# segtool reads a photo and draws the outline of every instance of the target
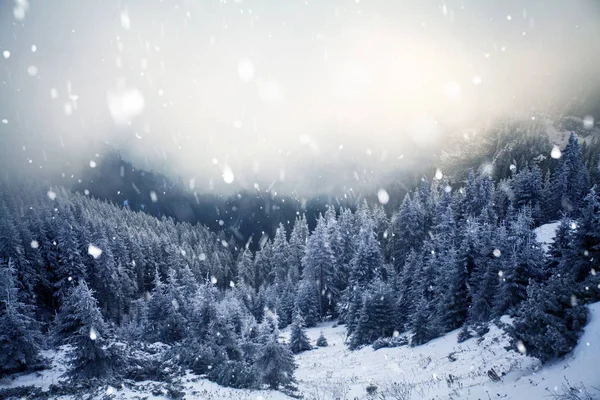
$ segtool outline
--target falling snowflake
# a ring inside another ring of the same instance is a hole
[[[35,240],[32,240],[30,244],[31,248],[36,249],[39,247],[39,243]]]
[[[380,203],[384,205],[388,203],[389,201],[389,195],[386,190],[382,188],[377,192],[378,199]]]
[[[526,348],[523,342],[519,340],[517,343],[517,348],[520,353],[525,355],[526,353]]]
[[[6,59],[10,58],[11,53],[9,52],[11,51],[6,50],[4,51],[3,52],[3,57]]]
[[[92,341],[95,341],[97,338],[97,333],[93,327],[91,329],[90,327],[90,332],[89,336]]]
[[[232,281],[230,281],[230,284],[229,284],[231,288],[235,288],[235,283]]]
[[[126,10],[121,11],[120,15],[120,19],[121,25],[124,30],[129,30],[130,28],[130,19],[127,8]]]
[[[585,129],[592,129],[594,126],[594,117],[589,115],[583,119],[583,124]]]
[[[15,0],[15,5],[13,9],[13,15],[16,20],[20,21],[24,20],[26,13],[29,9],[29,5],[28,0]]]
[[[8,124],[8,119],[4,118],[3,120],[2,118],[2,123],[4,124]]]
[[[92,256],[94,259],[98,259],[101,255],[103,251],[98,247],[90,243],[88,247],[88,254]]]
[[[214,276],[211,277],[211,282],[212,284],[216,284],[217,282],[217,278]]]
[[[91,168],[95,168],[97,165],[97,163],[93,160],[92,159],[89,163],[89,165]]]
[[[110,114],[116,124],[121,125],[125,125],[128,123],[134,118],[143,112],[145,105],[145,101],[143,95],[137,88],[126,87],[112,90],[107,93],[107,101]]]
[[[198,257],[200,261],[202,261],[206,260],[206,255],[205,253],[201,253]]]
[[[233,172],[229,166],[225,166],[223,170],[222,176],[225,183],[230,184],[233,182],[235,177],[234,176]]]
[[[35,66],[32,65],[27,68],[27,70],[28,74],[33,77],[37,75],[38,73],[38,68]]]
[[[472,80],[473,84],[476,85],[480,85],[482,83],[482,79],[479,75],[475,75]]]
[[[437,167],[435,174],[435,179],[440,180],[443,178],[443,174],[441,170],[438,168]]]
[[[151,201],[154,203],[158,202],[158,198],[156,192],[154,191],[152,191],[149,193]]]
[[[495,257],[499,257],[501,256],[501,252],[499,248],[498,250],[497,248],[493,250],[493,254]]]
[[[562,154],[561,150],[560,149],[557,145],[554,145],[551,151],[551,157],[555,159],[557,159],[561,158]]]
[[[35,53],[37,51],[37,47],[35,44],[31,46],[31,52]]]
[[[56,196],[56,193],[51,190],[50,189],[47,193],[48,198],[51,200],[55,200]]]

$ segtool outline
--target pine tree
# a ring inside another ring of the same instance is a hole
[[[513,324],[513,335],[515,339],[522,342],[528,354],[536,357],[544,362],[556,357],[559,357],[571,351],[576,344],[581,331],[587,320],[587,309],[573,297],[576,292],[576,287],[573,282],[561,277],[554,276],[546,283],[541,284],[536,283],[528,287],[527,300],[521,304]]]
[[[544,253],[536,239],[533,229],[533,219],[528,205],[520,211],[516,221],[511,224],[506,245],[503,246],[507,248],[506,254],[502,255],[499,285],[495,298],[495,315],[501,315],[508,310],[513,310],[521,301],[525,300],[527,288],[531,281],[541,280],[543,276]]]
[[[600,289],[598,285],[600,281],[598,274],[600,270],[600,196],[597,192],[597,187],[594,186],[584,200],[584,204],[580,212],[581,215],[577,222],[575,230],[570,234],[570,244],[566,250],[559,267],[562,275],[570,278],[577,282],[582,282],[583,285],[591,289],[587,296],[592,299],[596,299],[600,298]]]
[[[584,163],[578,140],[574,133],[571,133],[568,143],[563,151],[553,178],[554,191],[552,213],[554,218],[561,209],[569,215],[578,215],[578,211],[581,205],[581,201],[585,196],[589,188],[589,175]]]
[[[280,223],[278,228],[276,231],[273,243],[272,267],[271,274],[271,281],[279,283],[285,282],[288,277],[289,269],[290,250],[288,242],[287,242],[285,229],[282,223]]]
[[[295,299],[295,307],[303,318],[307,327],[311,327],[315,325],[319,317],[318,288],[313,280],[302,280],[299,284]]]
[[[302,217],[298,217],[295,221],[293,229],[290,236],[289,245],[289,257],[288,261],[289,271],[289,277],[293,283],[297,283],[301,277],[302,269],[302,259],[305,252],[307,240],[309,235],[309,231],[305,216],[303,215]]]
[[[15,270],[11,263],[5,264],[0,261],[0,376],[10,373],[19,372],[35,367],[41,363],[40,351],[41,337],[37,321],[32,316],[32,307],[25,304],[18,299],[18,291]]]
[[[148,316],[147,339],[150,341],[158,341],[166,343],[173,343],[180,340],[185,337],[186,324],[185,319],[181,313],[181,300],[178,296],[177,289],[177,284],[174,272],[170,269],[168,284],[163,283],[157,270],[155,271],[154,288],[148,304]]]
[[[301,313],[296,312],[293,322],[291,326],[290,335],[290,349],[292,353],[297,354],[312,349],[312,346],[311,346],[305,331],[304,320],[300,314]]]
[[[268,385],[270,389],[276,390],[280,387],[286,388],[291,388],[295,382],[294,373],[296,366],[293,355],[288,347],[278,342],[276,335],[270,335],[267,339],[258,356],[255,365],[259,375],[260,381],[264,384]]]
[[[69,373],[72,377],[82,379],[111,377],[116,356],[110,345],[108,328],[105,323],[92,292],[84,281],[80,281],[78,285],[71,290],[65,299],[55,320],[55,334],[58,338],[62,338],[63,343],[71,345],[73,349],[68,353],[70,369]]]
[[[412,200],[410,195],[406,194],[400,208],[399,212],[393,216],[391,225],[392,227],[392,252],[393,263],[397,272],[403,267],[407,257],[412,250],[417,251],[421,248],[423,240],[425,236],[425,229],[423,216],[419,210],[417,204]]]
[[[454,248],[450,248],[441,262],[441,268],[442,272],[441,279],[443,282],[447,282],[447,286],[441,289],[439,301],[437,304],[436,325],[439,326],[441,333],[449,332],[460,327],[466,320],[468,309],[468,276],[466,266],[457,259],[457,252]]]
[[[350,348],[355,349],[362,345],[373,343],[377,339],[383,337],[391,337],[396,328],[393,316],[394,312],[391,290],[389,286],[378,280],[376,280],[370,285],[368,290],[363,297],[363,301],[356,327],[353,331],[350,341]]]
[[[324,335],[323,336],[323,332],[321,332],[316,342],[317,347],[328,347],[328,343]]]
[[[74,287],[79,280],[87,278],[87,270],[82,256],[80,252],[80,245],[74,232],[69,222],[64,221],[60,229],[58,239],[60,250],[60,260],[55,270],[58,281],[54,284],[58,298],[62,299],[72,287]]]
[[[252,253],[248,248],[245,248],[238,257],[237,267],[238,271],[238,277],[239,281],[249,287],[253,288],[254,290],[258,290],[257,283],[258,285],[258,280]]]
[[[369,284],[377,277],[382,277],[383,262],[379,244],[376,240],[372,227],[371,222],[367,220],[366,224],[362,227],[358,236],[358,248],[353,259],[352,259],[350,268],[349,286],[345,295],[345,306],[344,319],[347,325],[349,336],[353,333],[356,324],[360,317],[360,311],[363,305],[363,294]]]
[[[338,294],[335,290],[333,283],[333,277],[335,265],[335,257],[329,243],[326,228],[326,220],[321,216],[317,222],[317,226],[308,240],[305,254],[302,260],[303,270],[302,279],[316,282],[318,288],[317,297],[319,308],[319,318],[322,319],[327,311],[329,300],[337,298]],[[309,323],[307,318],[307,325]]]

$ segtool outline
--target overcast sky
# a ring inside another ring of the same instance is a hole
[[[457,1],[346,0],[267,0],[257,1],[179,0],[19,0],[15,2],[0,2],[0,157],[11,157],[14,168],[64,168],[64,163],[85,163],[99,143],[108,142],[141,167],[154,168],[193,182],[199,191],[274,182],[283,190],[326,190],[331,187],[348,189],[354,180],[376,182],[387,172],[403,167],[409,155],[427,152],[449,132],[464,126],[476,126],[482,119],[514,112],[534,115],[550,108],[555,111],[585,98],[598,89],[600,57],[600,1],[560,1],[467,0]]]

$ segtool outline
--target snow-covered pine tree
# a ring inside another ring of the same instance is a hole
[[[368,291],[363,295],[363,302],[356,324],[355,328],[350,339],[350,348],[355,349],[363,345],[372,343],[377,339],[383,337],[391,337],[393,333],[397,328],[394,318],[393,296],[392,295],[391,287],[380,280],[376,280],[369,285]]]
[[[60,249],[60,259],[55,269],[55,273],[58,280],[54,285],[56,289],[55,295],[60,299],[64,298],[70,289],[74,287],[80,279],[87,279],[87,272],[83,257],[80,252],[80,245],[70,223],[66,219],[62,224],[58,236],[58,245]]]
[[[269,388],[275,390],[281,387],[290,390],[294,390],[294,386],[295,382],[294,373],[296,366],[293,355],[289,348],[285,345],[278,342],[276,335],[272,334],[267,337],[264,346],[260,349],[255,365],[258,372],[261,383],[268,385]]]
[[[173,343],[183,338],[185,331],[185,319],[180,311],[180,300],[178,300],[175,274],[171,271],[167,285],[161,281],[158,269],[155,272],[154,287],[148,305],[148,324],[147,328],[146,339],[151,342],[156,342]]]
[[[410,194],[406,194],[400,208],[398,213],[393,216],[391,224],[392,235],[391,244],[392,248],[391,253],[396,271],[400,271],[405,264],[406,258],[411,251],[418,251],[422,246],[425,234],[423,217],[414,201],[411,198]]]
[[[257,286],[258,280],[253,259],[253,255],[251,251],[247,248],[245,248],[238,257],[237,265],[238,273],[238,282],[256,290],[258,289]]]
[[[309,238],[307,243],[306,252],[302,260],[303,269],[302,278],[303,281],[309,280],[316,283],[318,288],[317,295],[319,318],[322,319],[327,311],[329,300],[336,298],[338,294],[333,284],[333,280],[335,265],[335,257],[333,251],[330,246],[327,234],[326,220],[320,215],[315,229]],[[303,314],[308,326],[310,326],[307,316]]]
[[[598,188],[594,186],[585,198],[575,229],[570,236],[570,244],[566,250],[560,264],[559,269],[562,275],[570,278],[587,288],[585,296],[593,300],[600,299],[600,274],[598,273],[600,270],[600,196],[598,193]]]
[[[0,376],[5,374],[24,371],[38,366],[42,360],[39,353],[42,340],[37,322],[33,317],[32,307],[25,304],[19,300],[16,276],[16,272],[10,261],[6,262],[0,261]]]
[[[300,281],[296,295],[294,306],[300,314],[303,317],[307,327],[311,327],[315,325],[319,317],[318,288],[315,282],[307,279],[304,279]]]
[[[290,249],[286,238],[286,234],[284,224],[280,223],[276,231],[273,243],[273,251],[271,263],[272,265],[270,280],[271,282],[275,282],[279,284],[283,283],[288,277],[289,267],[288,263],[290,258]]]
[[[552,218],[555,218],[560,210],[570,215],[577,216],[583,199],[589,189],[589,174],[585,166],[578,140],[574,133],[571,133],[567,145],[563,151],[556,170],[553,177],[553,207],[551,207]]]
[[[321,330],[319,337],[317,338],[316,345],[318,347],[328,347],[328,343],[327,340],[323,334],[323,333]]]
[[[290,329],[290,349],[292,353],[296,354],[313,349],[306,334],[304,320],[300,314],[301,313],[296,312]]]
[[[446,286],[440,289],[440,296],[437,305],[435,326],[436,324],[440,329],[440,333],[448,332],[458,328],[465,322],[468,310],[468,278],[467,269],[464,263],[460,262],[457,257],[457,251],[453,248],[449,248],[444,257],[441,261],[441,282],[447,282]]]
[[[383,260],[379,243],[376,240],[371,221],[367,219],[365,225],[361,228],[357,238],[357,250],[354,257],[351,262],[350,269],[349,286],[345,296],[344,315],[344,319],[347,325],[347,329],[348,335],[352,335],[359,318],[363,302],[363,295],[368,285],[375,279],[382,276]]]
[[[541,280],[543,276],[544,253],[536,239],[533,229],[534,224],[529,205],[520,210],[516,220],[510,224],[506,241],[503,246],[507,250],[505,254],[501,254],[498,290],[495,296],[495,315],[501,315],[507,311],[511,311],[526,298],[526,290],[531,281]]]
[[[562,277],[554,276],[546,283],[534,283],[527,288],[527,300],[522,303],[517,312],[517,316],[514,320],[512,333],[516,341],[521,341],[527,353],[538,358],[544,362],[556,357],[559,357],[571,351],[577,342],[581,331],[587,320],[587,309],[576,297],[577,292],[575,283]]]
[[[54,331],[56,336],[62,339],[63,343],[73,346],[68,354],[70,368],[69,373],[72,377],[80,379],[99,378],[110,378],[114,371],[114,367],[117,361],[116,353],[110,346],[108,327],[105,323],[92,291],[83,279],[72,289],[64,300],[54,322]]]
[[[297,283],[301,277],[302,269],[302,259],[305,252],[307,240],[309,235],[309,231],[305,216],[303,215],[300,217],[296,218],[290,237],[289,244],[289,257],[288,261],[289,271],[289,277],[293,283]]]

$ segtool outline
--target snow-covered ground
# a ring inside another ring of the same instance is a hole
[[[556,229],[559,227],[560,221],[554,222],[542,225],[534,230],[535,232],[537,240],[541,245],[545,252],[547,252],[549,247],[554,241]]]
[[[306,331],[313,344],[322,331],[330,345],[302,353],[296,356],[298,367],[296,374],[299,391],[308,399],[334,399],[340,394],[346,394],[340,399],[366,399],[366,387],[372,384],[381,391],[394,382],[407,383],[413,387],[411,399],[483,399],[494,398],[517,399],[536,399],[548,397],[552,391],[560,390],[567,381],[574,387],[582,383],[594,394],[593,387],[600,388],[600,375],[597,370],[597,364],[600,359],[600,302],[590,305],[590,318],[580,342],[571,355],[561,360],[540,369],[537,360],[514,351],[506,351],[504,347],[508,345],[508,335],[495,325],[483,338],[473,338],[463,343],[457,343],[458,330],[418,347],[383,348],[375,351],[370,347],[351,352],[344,344],[345,328],[328,321]],[[188,399],[263,399],[282,400],[291,398],[281,393],[269,391],[253,391],[225,388],[206,380],[190,374],[181,379]],[[0,383],[0,388],[33,385],[46,388],[52,383],[56,383],[63,369],[63,352],[53,359],[53,369],[18,377],[13,381],[6,380]],[[166,399],[166,396],[151,395],[149,387],[161,386],[150,382],[141,382],[121,388],[106,388],[97,399],[110,392],[115,398],[129,399],[143,396],[149,399]],[[503,379],[496,383],[489,378],[488,373],[492,368]],[[283,340],[287,339],[288,331],[283,331],[282,336]]]

